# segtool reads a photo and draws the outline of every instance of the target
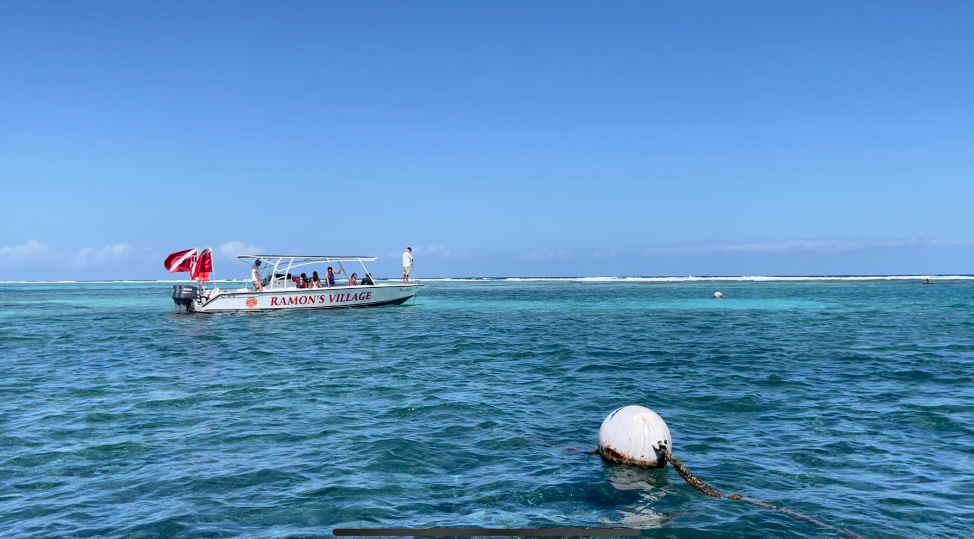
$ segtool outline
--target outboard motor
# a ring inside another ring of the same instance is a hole
[[[172,297],[175,304],[175,313],[189,313],[193,301],[197,299],[198,295],[198,288],[194,286],[180,285],[174,285]]]

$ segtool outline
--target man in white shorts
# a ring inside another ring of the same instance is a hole
[[[263,291],[263,285],[262,280],[260,276],[260,268],[261,262],[258,258],[254,264],[251,273],[251,278],[254,285],[255,291]]]
[[[409,283],[409,276],[411,269],[413,261],[413,257],[411,254],[411,247],[407,247],[406,251],[403,254],[402,261],[403,259],[403,282],[407,284]]]

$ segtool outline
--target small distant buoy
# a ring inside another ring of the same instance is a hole
[[[722,299],[723,298],[723,294],[720,292],[718,291],[714,293],[714,298],[718,299]]]
[[[669,429],[661,417],[650,409],[640,406],[631,405],[620,408],[609,414],[600,427],[599,438],[599,453],[603,460],[614,463],[634,465],[646,468],[663,468],[667,461],[658,450],[660,441],[665,441],[668,448],[672,448],[672,439]]]

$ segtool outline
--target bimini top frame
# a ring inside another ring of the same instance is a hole
[[[340,273],[345,274],[342,262],[359,262],[363,269],[365,276],[373,280],[370,273],[364,264],[366,261],[370,262],[375,261],[377,257],[357,256],[321,256],[299,255],[258,255],[248,254],[237,256],[238,260],[253,266],[258,262],[264,262],[264,266],[260,271],[261,279],[268,281],[265,290],[282,289],[288,289],[294,285],[285,278],[293,269],[314,264],[335,263],[341,268]],[[265,278],[264,273],[268,273],[269,279]]]

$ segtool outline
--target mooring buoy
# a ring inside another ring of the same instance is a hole
[[[600,427],[598,449],[587,453],[597,453],[607,462],[637,466],[645,468],[663,468],[668,461],[684,480],[691,486],[712,497],[746,502],[756,506],[771,510],[779,511],[796,519],[812,523],[842,534],[853,539],[867,539],[861,535],[846,529],[819,520],[784,507],[775,505],[745,496],[739,493],[727,495],[712,487],[694,475],[672,452],[672,441],[670,431],[661,417],[646,407],[635,405],[630,405],[618,409],[609,414]]]
[[[659,442],[665,442],[668,447],[672,445],[671,434],[666,424],[658,414],[643,406],[630,405],[617,409],[607,416],[600,427],[599,438],[599,453],[605,461],[638,466],[646,468],[661,468],[665,466],[666,460],[659,451]]]
[[[714,293],[713,297],[716,299],[721,299],[723,298],[723,294],[719,291],[718,291]]]

